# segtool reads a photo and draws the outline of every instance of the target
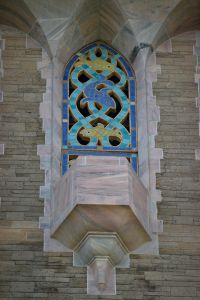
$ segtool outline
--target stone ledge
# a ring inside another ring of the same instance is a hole
[[[92,263],[94,257],[101,256],[108,257],[110,261],[113,266],[117,266],[123,268],[128,268],[130,265],[130,260],[128,254],[128,250],[120,238],[119,235],[114,232],[112,233],[105,232],[105,233],[92,232],[88,232],[80,242],[74,250],[73,259],[73,264],[76,266],[86,266]],[[94,255],[95,252],[95,256]]]

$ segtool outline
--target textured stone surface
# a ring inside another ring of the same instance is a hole
[[[198,94],[197,84],[194,81],[196,58],[193,54],[193,46],[195,43],[195,35],[186,35],[172,40],[172,53],[157,53],[157,62],[161,65],[162,73],[158,76],[158,81],[154,86],[154,93],[157,98],[157,102],[160,107],[161,120],[156,141],[157,146],[163,148],[164,154],[164,158],[161,163],[161,174],[157,176],[157,187],[161,188],[163,200],[159,205],[159,213],[160,217],[164,222],[164,231],[160,238],[160,252],[165,254],[174,253],[178,254],[189,253],[198,254],[200,250],[200,236],[199,223],[200,205],[199,201],[200,197],[200,185],[199,181],[200,167],[200,163],[195,160],[195,149],[199,148],[200,142],[198,134],[198,110],[195,104],[195,98]]]
[[[196,106],[198,110],[199,108],[199,137],[200,135],[200,36],[199,32],[196,32],[195,36],[196,38],[196,44],[193,49],[194,55],[196,55],[196,68],[195,81],[198,85],[198,97],[196,97]],[[200,160],[200,148],[195,150],[195,158],[198,160]]]
[[[42,237],[42,233],[38,228],[38,218],[43,212],[43,205],[38,198],[38,190],[39,186],[43,181],[43,173],[39,168],[39,158],[36,153],[38,143],[42,143],[44,138],[41,128],[41,123],[38,110],[39,104],[42,98],[42,93],[45,89],[45,81],[41,79],[39,72],[37,70],[37,62],[41,56],[41,49],[25,49],[26,36],[10,28],[10,32],[2,33],[3,37],[6,41],[5,49],[2,53],[2,57],[4,66],[4,76],[1,81],[4,94],[4,100],[1,104],[0,108],[1,112],[0,127],[1,140],[4,144],[4,156],[0,156],[1,197],[2,199],[2,205],[0,213],[0,243],[16,243],[37,241],[41,241]]]
[[[125,54],[131,59],[132,54],[141,43],[150,44],[155,48],[171,37],[178,34],[192,30],[199,30],[199,12],[200,4],[199,0],[141,0],[75,0],[44,0],[40,1],[30,0],[15,0],[9,1],[5,0],[1,0],[1,9],[0,14],[1,24],[13,26],[29,34],[40,43],[40,45],[47,51],[50,58],[56,57],[65,64],[70,55],[86,44],[101,39],[113,45]]]
[[[172,42],[172,53],[157,54],[157,63],[161,65],[162,73],[158,76],[158,80],[154,85],[157,104],[160,108],[161,115],[156,146],[164,149],[164,158],[161,163],[161,174],[157,176],[157,186],[162,192],[163,200],[159,207],[159,218],[164,220],[164,231],[160,236],[160,256],[131,255],[131,268],[117,270],[116,278],[117,282],[117,296],[90,297],[86,293],[86,268],[72,268],[72,253],[43,253],[43,236],[38,228],[38,218],[43,215],[43,204],[39,199],[39,186],[44,184],[43,171],[40,170],[39,158],[36,154],[36,145],[44,143],[44,138],[39,117],[39,104],[42,100],[42,94],[45,90],[44,84],[37,71],[37,62],[41,60],[41,51],[37,49],[25,50],[25,35],[14,35],[6,36],[7,49],[3,53],[4,68],[8,70],[12,69],[19,74],[11,79],[10,75],[5,75],[5,94],[4,101],[0,107],[1,113],[0,130],[1,140],[5,145],[5,155],[0,157],[0,168],[1,183],[0,192],[2,199],[2,205],[0,212],[0,299],[5,300],[28,299],[57,300],[107,299],[118,300],[200,300],[200,253],[199,220],[200,211],[199,196],[199,161],[195,161],[194,150],[199,148],[198,123],[198,111],[195,104],[195,97],[197,97],[197,86],[194,82],[194,78],[196,61],[192,53],[192,48],[196,41],[186,39],[181,41],[175,38]],[[17,220],[13,220],[19,213]],[[27,77],[22,73],[26,71]],[[26,83],[31,79],[31,84]]]
[[[24,1],[18,0],[13,1],[1,0],[0,21],[1,19],[0,24],[11,26],[29,34],[41,44],[46,50],[50,56],[52,56],[51,55],[48,43],[45,35],[36,18],[28,7],[25,3]]]
[[[136,249],[151,239],[150,234],[148,208],[148,193],[129,163],[125,157],[104,156],[79,156],[69,171],[59,180],[54,189],[54,209],[51,222],[51,228],[52,237],[60,242],[71,250],[77,246],[88,232],[110,233],[115,232],[119,235],[125,246],[130,252]]]
[[[45,180],[44,185],[40,187],[40,197],[44,199],[44,217],[40,217],[40,227],[44,229],[44,247],[45,251],[52,251],[52,249],[59,251],[66,251],[66,247],[57,241],[51,238],[49,229],[50,223],[51,208],[54,207],[50,185],[55,183],[61,176],[61,156],[62,134],[61,135],[62,119],[61,107],[62,99],[62,77],[63,67],[59,61],[55,59],[52,64],[48,57],[44,50],[42,52],[42,60],[37,64],[38,70],[41,74],[42,78],[46,79],[46,91],[43,95],[43,101],[40,105],[40,117],[42,117],[43,129],[45,133],[45,145],[38,145],[37,153],[40,155],[40,168],[45,171]]]
[[[140,179],[149,192],[149,202],[150,220],[149,220],[151,231],[151,242],[147,243],[136,251],[138,253],[159,254],[158,239],[158,232],[162,232],[162,221],[158,221],[157,214],[157,208],[156,203],[161,200],[161,192],[156,187],[156,173],[160,171],[160,160],[162,157],[162,150],[155,147],[155,137],[157,134],[157,124],[160,120],[160,115],[159,108],[156,104],[156,97],[153,95],[152,82],[156,81],[158,72],[160,73],[160,66],[156,64],[155,52],[150,56],[147,63],[146,63],[149,53],[149,49],[143,49],[138,53],[133,66],[136,75],[137,89],[137,129],[139,160],[138,166]]]

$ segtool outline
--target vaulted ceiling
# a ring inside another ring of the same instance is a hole
[[[84,45],[95,40],[103,40],[111,44],[130,58],[133,48],[142,43],[149,44],[154,48],[164,41],[173,36],[187,31],[200,29],[200,0],[97,0],[8,0],[0,0],[0,23],[14,27],[25,32],[31,36],[41,44],[51,57],[56,56],[62,61],[66,61],[66,57],[70,55]]]

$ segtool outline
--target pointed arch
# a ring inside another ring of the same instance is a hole
[[[84,47],[77,53],[73,55],[65,67],[63,81],[62,144],[62,173],[64,174],[70,165],[70,161],[78,155],[102,155],[125,156],[129,158],[135,171],[137,172],[137,141],[136,118],[135,75],[133,69],[125,58],[118,52],[103,42],[95,42]]]

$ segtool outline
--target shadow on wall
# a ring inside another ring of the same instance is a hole
[[[126,56],[131,63],[133,63],[140,49],[148,47],[150,48],[149,55],[160,45],[172,37],[185,32],[199,29],[200,25],[200,1],[196,0],[182,0],[171,12],[166,19],[158,32],[155,36],[151,45],[142,41],[137,40],[129,18],[126,15],[122,7],[124,6],[113,0],[105,3],[105,0],[97,1],[86,0],[82,4],[76,14],[71,23],[66,29],[58,48],[56,55],[59,60],[63,63],[75,52],[83,46],[96,40],[101,40],[111,45]]]
[[[200,29],[200,1],[198,0],[182,0],[169,15],[156,35],[152,44],[153,48],[155,49],[162,44],[162,43],[175,36],[189,31],[198,30]]]
[[[137,41],[132,27],[128,17],[122,5],[114,0],[109,0],[109,2],[105,0],[86,0],[77,2],[77,7],[73,10],[72,14],[68,16],[68,20],[62,36],[57,42],[55,53],[52,54],[55,44],[52,48],[51,42],[45,34],[39,20],[36,16],[27,2],[23,0],[0,0],[0,24],[11,26],[20,30],[28,34],[40,44],[46,51],[51,59],[54,55],[62,63],[66,63],[66,61],[72,54],[85,45],[96,40],[102,40],[111,45],[121,52],[132,62],[137,55],[137,47],[141,48],[141,43],[145,43],[145,41]],[[182,0],[172,11],[167,18],[154,38],[152,45],[146,44],[154,50],[165,41],[174,36],[192,30],[198,30],[200,26],[200,0]],[[70,3],[66,2],[66,8]]]
[[[135,36],[130,24],[127,20],[120,5],[116,1],[112,0],[108,1],[104,0],[101,1],[87,0],[82,2],[74,16],[72,21],[67,27],[59,43],[56,54],[57,59],[64,64],[77,51],[84,46],[97,40],[103,41],[112,46],[124,54],[127,58],[130,57],[133,49],[137,44]]]
[[[19,30],[28,34],[34,39],[45,49],[51,59],[52,55],[48,44],[48,42],[44,34],[40,25],[35,17],[27,6],[24,2],[25,1],[17,0],[0,0],[0,24],[10,26],[18,29]]]

